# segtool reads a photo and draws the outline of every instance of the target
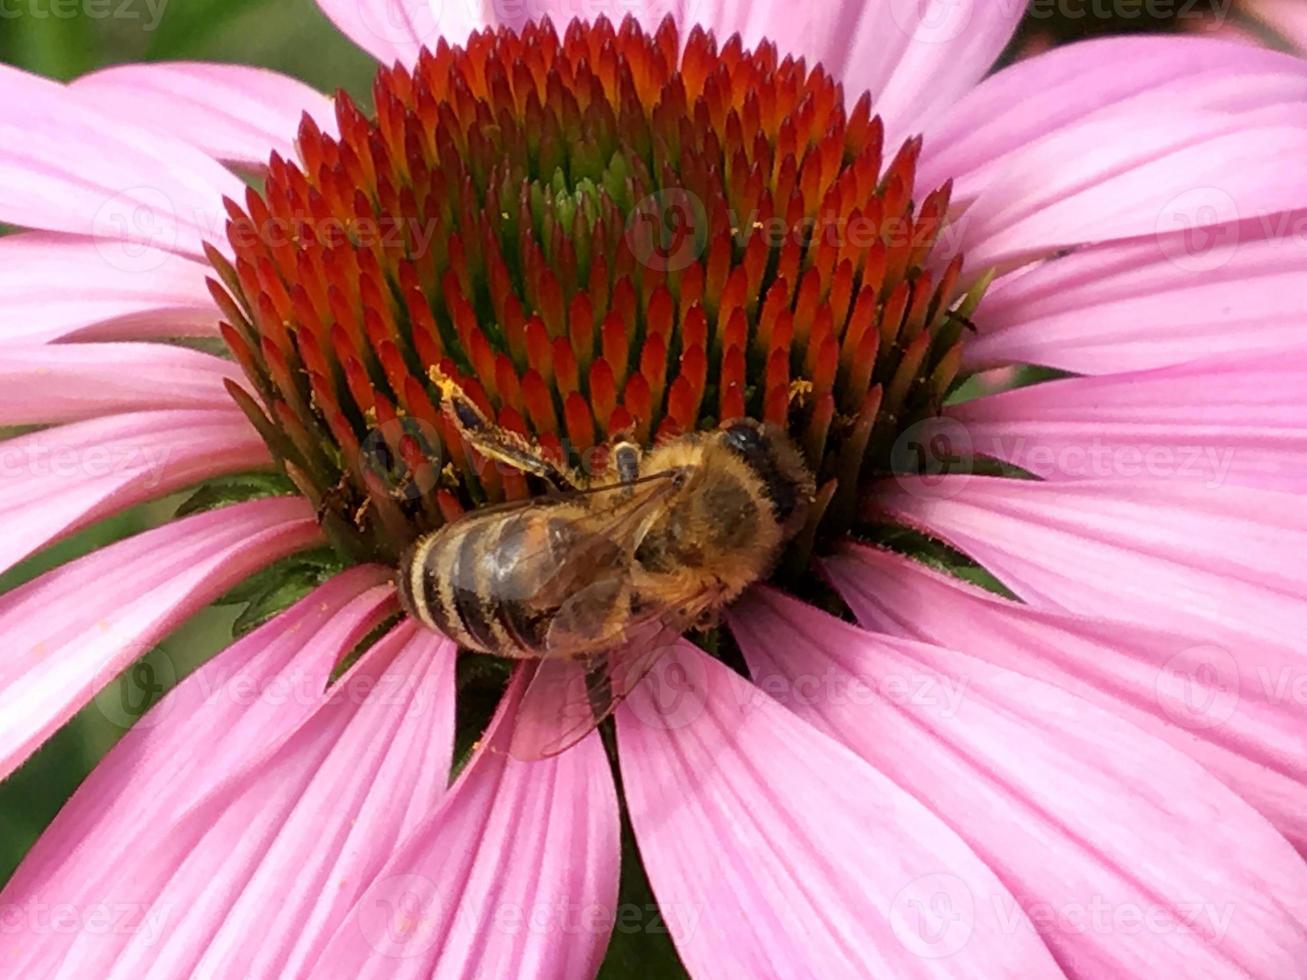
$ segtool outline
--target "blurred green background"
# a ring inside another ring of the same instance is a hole
[[[234,61],[271,67],[296,76],[327,92],[342,87],[356,93],[367,89],[374,62],[336,31],[312,0],[113,0],[81,5],[88,11],[109,8],[110,16],[62,16],[73,4],[66,0],[7,0],[0,6],[0,60],[52,77],[70,78],[105,65],[126,62],[176,59]]]
[[[115,62],[178,59],[235,61],[267,66],[296,76],[325,91],[342,88],[366,99],[373,68],[371,60],[336,31],[311,0],[113,0],[88,3],[65,0],[0,0],[0,61],[63,80]],[[0,882],[4,881],[41,830],[98,759],[122,733],[122,717],[138,714],[156,698],[173,676],[182,676],[228,641],[237,608],[223,607],[206,611],[164,641],[147,659],[148,670],[128,673],[67,726],[15,775],[0,785]],[[1264,35],[1225,0],[1177,0],[1173,3],[1143,0],[1034,0],[1021,33],[1006,56],[1007,60],[1086,36],[1147,30],[1202,32],[1234,26]],[[69,558],[169,518],[181,497],[134,510],[81,534],[0,578],[0,593]],[[614,960],[625,960],[628,951],[614,949]]]

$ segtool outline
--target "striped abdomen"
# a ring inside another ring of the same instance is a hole
[[[623,561],[616,544],[578,530],[587,512],[581,506],[560,502],[545,502],[504,514],[470,515],[445,527],[419,542],[402,565],[398,583],[405,606],[419,619],[465,647],[506,657],[540,657],[549,653],[550,629],[561,609],[584,583],[575,579],[589,570],[618,567]]]

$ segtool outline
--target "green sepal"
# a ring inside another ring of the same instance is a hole
[[[289,556],[256,573],[230,590],[215,602],[220,605],[247,604],[233,625],[233,635],[239,637],[258,627],[299,600],[342,570],[345,565],[328,547]]]
[[[306,567],[289,572],[286,579],[250,602],[233,625],[233,638],[238,638],[256,629],[307,595],[325,581],[327,576],[323,576]]]
[[[177,508],[176,516],[180,518],[217,509],[231,504],[261,498],[296,494],[297,490],[287,477],[280,473],[270,472],[253,472],[212,479],[201,486]]]

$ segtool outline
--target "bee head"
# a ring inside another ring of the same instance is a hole
[[[720,431],[720,437],[725,447],[745,461],[760,480],[788,539],[802,528],[815,492],[814,478],[802,455],[786,433],[776,426],[747,418],[728,422]]]

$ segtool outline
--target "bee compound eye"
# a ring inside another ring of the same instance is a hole
[[[753,457],[766,447],[766,437],[757,425],[749,423],[736,423],[728,427],[725,431],[725,439],[728,446],[736,452],[747,458]]]

